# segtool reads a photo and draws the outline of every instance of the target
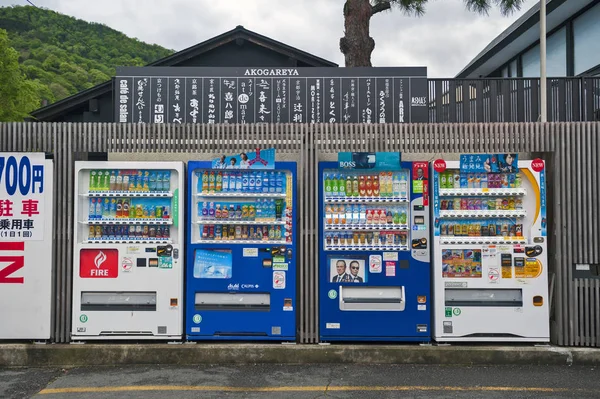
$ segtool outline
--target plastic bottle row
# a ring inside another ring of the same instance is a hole
[[[286,173],[279,171],[263,171],[259,170],[235,171],[223,171],[205,170],[196,174],[198,178],[197,185],[197,191],[199,194],[227,192],[246,193],[284,193],[286,188]]]
[[[368,207],[365,205],[328,205],[325,206],[325,221],[326,225],[333,224],[368,224],[405,225],[407,222],[407,211],[405,207],[394,207],[380,208]]]
[[[167,170],[109,170],[103,169],[101,170],[91,170],[89,176],[89,192],[96,192],[111,191],[120,192],[166,192],[170,191],[170,186],[171,172]]]
[[[445,199],[440,201],[440,210],[519,210],[523,209],[523,200],[520,198],[504,197],[506,198],[463,198]]]
[[[515,237],[523,237],[523,226],[524,225],[505,220],[495,220],[486,222],[470,221],[465,221],[449,223],[441,223],[440,228],[440,235],[443,236],[466,237],[472,236],[477,237],[494,236]]]
[[[391,172],[392,171],[369,175],[364,175],[337,173],[325,173],[324,190],[326,197],[397,197],[406,198],[408,194],[408,183],[406,173]]]
[[[243,226],[202,225],[199,227],[200,231],[200,236],[202,240],[249,240],[272,241],[280,241],[283,239],[288,237],[285,227],[279,226],[257,225]]]
[[[89,198],[88,220],[106,220],[126,218],[129,219],[166,219],[170,218],[170,205],[150,204],[147,199],[140,201],[136,201],[132,199],[124,198]]]
[[[259,198],[255,201],[249,202],[198,202],[198,217],[202,220],[242,221],[251,221],[264,222],[281,220],[284,208],[284,199],[263,199]]]
[[[345,232],[325,233],[325,242],[327,247],[368,247],[373,246],[378,247],[402,246],[403,247],[407,245],[408,236],[408,232],[380,231],[373,232]]]
[[[439,173],[439,183],[441,189],[474,188],[520,188],[522,184],[522,178],[520,173],[462,173],[457,170],[453,171],[447,171]]]
[[[89,226],[88,240],[131,240],[148,239],[165,240],[170,238],[170,226],[164,225],[136,225],[109,225],[99,226]]]

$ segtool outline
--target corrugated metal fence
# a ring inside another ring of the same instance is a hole
[[[600,149],[600,123],[534,123],[386,125],[157,125],[0,123],[0,152],[42,151],[52,154],[55,160],[54,261],[54,343],[69,342],[71,307],[72,246],[73,242],[74,160],[83,159],[88,152],[129,153],[156,153],[160,152],[198,154],[197,159],[206,159],[208,154],[237,152],[256,147],[277,149],[278,153],[298,160],[299,229],[298,234],[299,257],[298,336],[301,343],[318,343],[318,233],[319,223],[317,213],[318,161],[332,160],[339,151],[397,151],[430,160],[434,157],[471,152],[514,152],[534,154],[547,160],[551,230],[549,259],[552,284],[552,343],[571,346],[600,346],[600,279],[573,279],[573,268],[576,263],[600,264],[600,178],[598,174]]]

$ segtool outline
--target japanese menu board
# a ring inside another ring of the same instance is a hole
[[[252,68],[176,67],[120,67],[113,82],[114,87],[115,121],[122,123],[240,123],[426,123],[428,119],[428,100],[427,71],[426,67],[340,68],[315,67],[295,68]]]

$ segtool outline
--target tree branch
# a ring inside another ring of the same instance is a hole
[[[371,15],[375,15],[375,14],[383,11],[388,10],[391,8],[391,5],[389,1],[388,2],[384,2],[378,3],[372,6],[371,9]]]

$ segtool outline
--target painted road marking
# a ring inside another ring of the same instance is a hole
[[[300,386],[278,387],[240,387],[218,386],[176,386],[160,385],[154,386],[150,385],[148,386],[125,386],[103,387],[82,387],[60,388],[46,388],[39,392],[39,394],[88,393],[124,392],[149,391],[212,391],[235,392],[310,392],[349,391],[459,391],[482,392],[534,392],[548,393],[571,392],[597,392],[594,390],[563,388],[533,387],[518,387],[484,386],[473,387],[463,386]]]

